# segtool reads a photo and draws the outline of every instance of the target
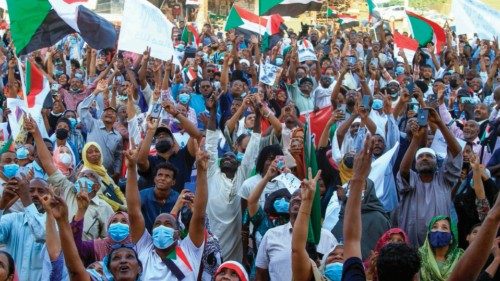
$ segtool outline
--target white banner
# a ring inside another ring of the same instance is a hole
[[[9,108],[11,112],[8,115],[8,122],[10,126],[12,134],[13,139],[16,140],[18,136],[22,139],[26,138],[23,135],[19,136],[20,133],[26,134],[28,133],[22,130],[22,123],[23,113],[28,113],[34,120],[37,124],[43,138],[48,138],[47,130],[46,130],[44,121],[41,113],[42,105],[36,104],[33,108],[27,109],[26,104],[24,100],[11,98],[7,98],[7,108]]]
[[[276,82],[277,77],[278,77],[282,70],[282,68],[275,65],[268,63],[264,63],[266,64],[261,64],[260,69],[259,77],[259,81],[267,85],[274,86]]]
[[[392,149],[386,152],[374,161],[373,161],[371,165],[371,169],[370,173],[368,177],[370,179],[374,182],[374,185],[376,192],[377,197],[380,198],[383,196],[385,183],[385,175],[388,169],[388,165],[395,154],[399,149],[399,142],[397,142]],[[392,166],[389,172],[392,173]]]
[[[303,40],[298,42],[298,54],[299,62],[310,61],[317,61],[317,57],[313,46],[311,42],[307,40]]]
[[[196,6],[200,5],[200,1],[198,0],[186,0],[186,5],[196,5]]]
[[[500,16],[500,12],[478,0],[453,0],[451,14],[454,18],[454,26],[455,24],[457,34],[467,34],[471,36],[476,32],[480,39],[487,39],[492,40],[494,36],[500,36],[500,26],[499,22]]]
[[[172,29],[174,26],[157,7],[145,0],[126,0],[124,5],[123,16],[124,20],[121,27],[118,43],[118,49],[141,54],[146,50],[146,47],[151,47],[151,57],[157,58],[166,61],[174,57],[174,63],[178,62],[177,57],[174,53],[173,43],[171,39],[172,35]]]
[[[448,145],[447,144],[441,131],[440,130],[436,130],[433,140],[433,141],[430,148],[431,148],[435,151],[437,156],[442,159],[446,158]],[[463,150],[466,144],[466,142],[460,139],[456,138],[456,139],[459,143],[462,149]]]

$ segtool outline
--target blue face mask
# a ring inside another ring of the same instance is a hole
[[[399,76],[400,75],[404,74],[405,70],[404,67],[400,66],[397,66],[395,70],[395,74]]]
[[[3,174],[9,179],[11,179],[15,177],[18,172],[19,168],[19,165],[14,163],[10,164],[7,164],[3,166]]]
[[[174,237],[175,230],[172,228],[161,225],[159,226],[154,228],[152,232],[152,237],[154,246],[159,249],[165,249],[172,245],[175,242]]]
[[[243,161],[244,153],[240,152],[239,152],[236,154],[236,157],[237,161],[241,163],[242,159]]]
[[[334,262],[336,263],[331,263],[327,265],[326,264],[324,275],[331,281],[341,281],[342,277],[343,264],[338,262]]]
[[[180,103],[185,105],[189,103],[190,97],[190,95],[186,93],[181,93],[178,98]]]
[[[28,149],[24,147],[21,147],[16,150],[16,158],[21,160],[29,158],[28,157],[29,153]]]
[[[276,66],[282,66],[283,62],[283,58],[279,58],[279,57],[275,59],[275,62]]]
[[[86,187],[88,193],[92,192],[92,187],[94,184],[95,183],[91,180],[85,177],[81,177],[83,178],[79,178],[75,183],[74,187],[77,193],[79,193],[82,187]]]
[[[449,232],[435,231],[428,233],[429,242],[432,248],[441,248],[450,245],[450,243],[452,239],[452,234]]]
[[[102,275],[99,274],[96,270],[96,269],[91,268],[93,269],[86,269],[86,270],[94,279],[98,281],[102,281],[103,280]]]
[[[289,207],[290,203],[284,198],[282,198],[278,200],[275,200],[273,206],[277,213],[284,214],[288,214],[289,210]]]
[[[378,110],[382,109],[383,105],[383,101],[379,99],[374,99],[372,105],[372,109],[377,110]]]
[[[60,70],[56,68],[54,71],[55,76],[59,76],[65,73],[64,72],[63,70]]]
[[[74,130],[75,129],[77,124],[77,120],[74,118],[68,118],[68,119],[70,122],[70,126],[71,130]]]
[[[128,235],[129,237],[129,225],[127,224],[121,223],[117,222],[119,223],[111,223],[108,229],[108,234],[112,240],[116,242],[120,242],[124,240]]]

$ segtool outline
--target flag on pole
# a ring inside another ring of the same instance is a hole
[[[47,96],[50,91],[50,85],[48,80],[39,69],[28,60],[26,63],[26,79],[25,77],[26,89],[27,107],[30,109],[37,105],[43,105],[44,102]]]
[[[368,11],[369,13],[369,18],[371,18],[375,10],[376,6],[374,2],[372,1],[374,0],[367,0]]]
[[[181,36],[181,40],[187,44],[188,42],[192,42],[196,44],[197,47],[201,42],[199,34],[197,29],[194,23],[187,23],[184,28]]]
[[[404,52],[406,57],[409,62],[413,61],[413,58],[417,49],[418,49],[419,43],[414,39],[403,35],[396,31],[395,31],[393,35],[394,43],[394,56],[398,56],[400,49],[403,49]]]
[[[317,244],[319,243],[321,231],[321,216],[320,193],[319,184],[316,184],[316,191],[314,195],[310,218],[308,236],[307,241]],[[310,129],[311,120],[309,115],[307,115],[306,120],[304,134],[304,162],[307,168],[311,168],[313,177],[315,176],[318,171],[318,166],[316,158],[316,151],[313,136]],[[307,176],[307,170],[306,173]]]
[[[330,7],[327,7],[326,16],[329,17],[333,17],[336,13],[337,15],[337,11]]]
[[[227,18],[225,28],[225,32],[233,29],[250,31],[251,33],[263,35],[266,33],[267,19],[259,16],[243,8],[234,4],[229,13]]]
[[[356,26],[359,26],[359,22],[356,16],[352,16],[347,14],[340,14],[339,13],[337,22],[344,28],[348,28]]]
[[[295,17],[307,11],[320,11],[323,4],[323,0],[266,0],[264,1],[259,1],[259,15],[279,14],[282,16],[288,16]]]
[[[410,11],[405,11],[408,17],[410,28],[412,32],[413,36],[419,44],[419,45],[423,47],[427,45],[428,43],[433,42],[436,47],[436,52],[440,53],[442,49],[446,44],[446,34],[443,28],[438,24],[428,19]]]
[[[7,3],[11,25],[12,38],[16,48],[17,55],[23,55],[42,48],[52,46],[69,34],[78,32],[87,43],[94,49],[101,49],[114,47],[117,37],[114,26],[103,18],[90,10],[84,5],[89,0],[7,0]]]

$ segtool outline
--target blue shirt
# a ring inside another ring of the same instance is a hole
[[[6,244],[6,251],[10,253],[14,259],[17,272],[20,280],[27,281],[37,281],[42,280],[42,273],[45,250],[45,214],[40,214],[33,203],[24,209],[24,212],[4,214],[4,210],[0,210],[0,243]]]
[[[144,217],[146,229],[152,234],[152,228],[154,224],[156,218],[159,214],[164,213],[170,213],[177,200],[179,193],[172,189],[171,190],[165,203],[163,204],[156,199],[154,193],[154,186],[140,191],[141,203],[141,210]]]

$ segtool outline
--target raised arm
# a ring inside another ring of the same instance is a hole
[[[41,133],[38,128],[36,122],[30,117],[24,116],[24,126],[27,131],[32,134],[34,139],[38,157],[40,161],[42,168],[47,174],[49,176],[53,175],[57,170],[57,169],[53,162],[51,154],[44,142]]]
[[[141,209],[141,202],[140,195],[137,183],[137,149],[130,149],[124,152],[125,156],[127,159],[127,172],[126,195],[127,193],[126,200],[128,209],[128,213],[130,222],[130,235],[133,243],[137,243],[140,239],[144,233],[145,229],[145,221]]]
[[[202,150],[201,145],[198,147],[198,151],[196,155],[197,174],[196,187],[196,194],[194,198],[192,220],[191,218],[189,229],[189,236],[193,243],[196,247],[200,247],[203,243],[204,239],[205,219],[206,207],[208,199],[208,193],[207,172],[208,166],[209,156],[207,152]]]
[[[276,167],[276,159],[270,165],[265,175],[264,176],[255,187],[248,197],[247,200],[247,206],[250,218],[252,217],[258,212],[259,206],[259,200],[268,182],[270,181],[279,174],[278,170]]]
[[[335,101],[336,103],[338,100],[338,95],[339,95],[342,84],[343,81],[348,70],[348,68],[346,64],[343,64],[342,67],[339,72],[339,76],[335,85],[332,91],[332,95],[331,99]]]
[[[59,235],[60,241],[66,264],[70,278],[70,280],[80,280],[84,281],[86,280],[91,281],[89,274],[86,271],[82,261],[78,253],[72,234],[71,227],[67,220],[68,216],[68,208],[65,201],[61,197],[46,195],[41,200],[47,212],[51,212],[57,223],[59,230]],[[48,236],[47,239],[51,239]]]
[[[429,122],[434,123],[442,133],[447,144],[449,150],[453,157],[455,157],[462,152],[461,146],[460,145],[453,134],[450,131],[446,125],[439,116],[435,109],[431,108],[428,108],[429,112]]]
[[[343,112],[340,110],[335,110],[332,114],[325,126],[323,130],[318,144],[318,148],[322,148],[328,146],[328,142],[330,133],[331,125],[335,124],[336,120],[342,116]]]
[[[232,134],[236,128],[236,126],[238,123],[243,113],[248,107],[251,103],[250,95],[247,95],[243,100],[243,101],[236,111],[226,123],[225,123],[228,129],[230,135],[232,135]]]
[[[141,62],[141,66],[138,73],[140,85],[142,89],[146,88],[147,84],[146,76],[147,74],[148,63],[150,56],[151,48],[149,47],[147,47],[143,54]]]
[[[159,120],[160,119],[156,120],[148,116],[146,121],[147,123],[147,127],[145,136],[141,144],[137,157],[137,167],[139,171],[146,171],[150,169],[150,164],[148,158],[152,141],[154,137],[155,132],[158,126]]]
[[[306,250],[306,245],[309,226],[309,223],[311,212],[314,196],[316,189],[316,184],[322,171],[319,171],[313,179],[311,168],[308,168],[308,179],[303,179],[301,186],[301,202],[298,214],[293,228],[292,237],[292,272],[293,280],[302,281],[308,281],[313,279],[313,272],[309,256]],[[360,236],[361,236],[361,229],[360,232]]]
[[[361,231],[362,227],[361,216],[361,195],[364,188],[371,169],[371,162],[373,141],[371,136],[368,134],[363,147],[361,151],[356,155],[353,168],[354,174],[349,184],[350,193],[345,210],[344,223],[345,226],[343,230],[344,244],[344,259],[346,260],[352,257],[356,257],[361,259]]]
[[[463,255],[457,263],[451,275],[448,280],[451,281],[461,281],[476,280],[476,279],[486,262],[491,251],[492,246],[500,226],[500,199],[498,196],[495,204],[486,217],[474,241],[469,246]]]
[[[410,145],[405,153],[403,158],[401,162],[399,173],[400,173],[402,178],[409,182],[410,172],[411,167],[417,150],[425,133],[426,128],[424,127],[417,128],[413,127],[415,128],[411,128],[412,132],[412,137]]]

